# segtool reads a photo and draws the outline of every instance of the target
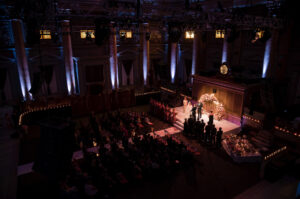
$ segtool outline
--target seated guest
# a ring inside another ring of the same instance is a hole
[[[131,132],[131,136],[134,137],[135,137],[136,133],[134,128]]]
[[[98,193],[98,189],[93,185],[91,180],[89,180],[84,186],[84,190],[86,195],[90,198],[95,198],[96,194]]]
[[[177,114],[174,107],[172,110],[172,117],[171,115],[172,119],[171,117],[171,122],[173,125],[176,121],[176,116]]]
[[[120,123],[120,129],[123,136],[128,137],[129,135],[128,131],[125,127],[121,121]]]

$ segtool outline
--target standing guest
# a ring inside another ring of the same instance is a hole
[[[201,138],[200,137],[201,122],[198,120],[195,122],[195,126],[194,129],[195,127],[195,132],[194,132],[197,139]]]
[[[188,133],[188,122],[187,118],[185,118],[184,125],[184,132],[183,130],[184,135],[187,135]]]
[[[202,118],[200,125],[200,140],[203,140],[204,138],[204,132],[205,124],[203,119]]]
[[[192,129],[194,125],[194,121],[192,117],[190,115],[190,118],[188,120],[188,130],[187,135],[190,136]]]
[[[214,118],[213,111],[211,111],[209,115],[209,124],[211,124],[212,126]]]
[[[217,130],[214,124],[212,125],[211,136],[212,144],[216,144],[216,138]]]
[[[205,128],[205,131],[204,142],[209,142],[210,137],[211,133],[211,125],[209,123],[209,121]]]
[[[198,114],[198,119],[199,121],[201,117],[202,119],[202,108],[203,106],[202,102],[199,101],[197,110]]]
[[[217,133],[216,140],[216,144],[218,148],[221,146],[222,135],[223,133],[222,128],[220,127]]]

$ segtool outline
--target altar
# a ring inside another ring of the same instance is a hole
[[[232,80],[213,77],[207,77],[196,75],[193,76],[192,98],[197,101],[206,100],[211,100],[211,102],[216,102],[222,105],[221,108],[224,109],[224,116],[221,118],[229,121],[234,123],[240,125],[240,121],[243,114],[243,108],[246,102],[250,97],[253,91],[253,86],[240,83],[233,82]],[[212,107],[208,107],[208,109],[212,109]]]

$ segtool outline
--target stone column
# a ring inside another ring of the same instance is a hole
[[[73,56],[71,38],[70,26],[70,22],[69,20],[65,20],[62,22],[63,40],[64,58],[65,62],[66,78],[66,80],[68,92],[69,95],[74,94],[76,90],[75,87],[75,76],[73,62]]]
[[[226,31],[224,37],[223,42],[222,57],[222,62],[221,60],[222,63],[227,62],[227,54],[228,46],[227,37],[228,35]]]
[[[143,75],[144,85],[147,85],[149,81],[148,79],[148,75],[150,67],[149,64],[150,64],[149,59],[149,38],[151,36],[146,34],[150,34],[149,31],[149,25],[148,23],[144,23],[143,25],[142,40],[143,56],[142,61],[143,59]]]
[[[22,21],[18,19],[14,19],[13,21],[12,19],[12,25],[14,37],[15,47],[16,57],[18,70],[20,82],[20,86],[22,94],[24,100],[32,99],[32,97],[29,91],[31,87],[30,75],[29,71],[27,58],[25,50],[24,40],[23,33]]]
[[[114,26],[114,22],[111,22],[110,27],[109,47],[110,53],[109,58],[110,68],[110,72],[112,89],[117,89],[118,87],[118,68],[117,49],[116,33],[116,29]]]
[[[177,65],[178,45],[177,43],[171,43],[171,51],[170,56],[171,54],[170,61],[170,71],[171,79],[171,83],[174,83],[175,82],[176,70]]]
[[[199,47],[200,49],[199,40],[201,39],[200,36],[201,38],[201,33],[199,31],[195,31],[194,35],[193,46],[192,63],[191,75],[195,75],[197,70],[197,68],[199,64]]]
[[[278,51],[279,45],[279,32],[278,30],[274,30],[273,29],[271,39],[272,37],[271,45],[269,61],[269,66],[267,72],[266,77],[271,78],[276,78],[276,68],[278,68],[279,58],[279,49]]]
[[[262,78],[266,78],[267,74],[270,61],[270,56],[272,45],[272,37],[268,39],[265,44],[265,49],[264,54],[263,65],[262,74]]]

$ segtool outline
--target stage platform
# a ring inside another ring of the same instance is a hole
[[[222,127],[224,133],[236,133],[240,132],[240,126],[236,124],[229,121],[222,119],[224,120],[218,121],[219,120],[214,120],[214,123],[217,129],[219,129],[219,127]],[[186,118],[188,119],[191,113],[190,110],[186,110],[184,113],[183,106],[180,107],[176,107],[175,110],[177,114],[176,117],[176,121],[174,124],[175,127],[181,130],[183,130],[183,124]],[[207,114],[202,114],[202,118],[206,124],[208,124],[207,123],[209,119]],[[197,113],[196,116],[198,115]]]

